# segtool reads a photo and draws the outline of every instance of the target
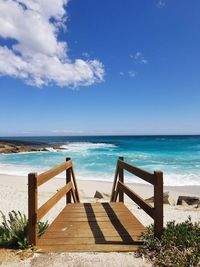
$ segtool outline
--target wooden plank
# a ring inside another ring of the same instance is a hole
[[[89,222],[85,220],[73,221],[69,221],[65,220],[67,221],[56,221],[51,225],[49,226],[49,230],[55,231],[59,230],[63,231],[67,231],[67,229],[89,229],[93,228],[93,229],[97,228],[106,229],[113,229],[116,227],[120,229],[123,227],[125,228],[136,229],[141,229],[145,227],[141,224],[138,224],[138,222],[134,220],[126,221],[127,220],[120,221],[122,220],[111,220],[113,221],[105,220],[98,220],[100,221],[93,220],[89,221]]]
[[[87,215],[93,214],[95,213],[96,215],[100,214],[105,213],[105,210],[103,209],[98,208],[98,209],[93,208],[93,209],[85,211],[84,209],[80,209],[72,210],[74,209],[70,210],[71,209],[67,210],[63,210],[62,213],[65,214],[77,214],[77,216],[84,214],[89,214]],[[119,208],[113,208],[112,211],[107,210],[106,214],[122,213],[126,213],[127,211],[123,209]],[[130,211],[129,212],[132,214]]]
[[[70,161],[63,163],[43,173],[39,175],[38,174],[37,181],[37,185],[39,186],[43,184],[49,180],[65,170],[70,168],[72,164],[72,163],[71,159]]]
[[[94,237],[94,235],[90,228],[86,229],[86,228],[75,230],[77,229],[71,228],[67,230],[69,231],[49,231],[44,234],[41,238],[41,240],[44,239],[51,238],[60,239],[58,238],[81,237]],[[104,228],[106,229],[101,229],[102,233],[95,233],[95,237],[102,237],[102,235],[108,238],[115,236],[121,237],[122,236],[131,236],[135,238],[140,236],[141,232],[145,232],[146,230],[145,228],[131,229],[126,229],[127,231],[127,233],[122,233],[117,232],[114,228]]]
[[[73,232],[69,231],[68,232],[54,231],[48,233],[41,238],[41,240],[51,238],[53,238],[57,240],[61,238],[67,238],[65,239],[72,238],[78,238],[82,237],[89,238],[97,238],[106,237],[104,238],[119,237],[121,238],[126,237],[130,237],[140,239],[141,234],[142,232],[146,232],[146,229],[136,229],[135,231],[131,230],[127,231],[127,233],[123,232],[119,233],[116,231],[108,229],[106,229],[102,230],[102,233],[98,232],[97,232],[94,234],[93,232],[88,230],[80,231],[73,230]]]
[[[104,205],[108,205],[114,207],[118,206],[127,208],[123,203],[117,202],[118,203],[114,202],[98,202],[92,203],[89,202],[85,203],[72,203],[65,207],[68,208],[71,206],[73,206],[73,208],[79,208],[77,207],[81,208],[80,207],[82,208],[88,205],[94,207],[103,207]]]
[[[37,173],[29,173],[28,176],[28,230],[29,244],[34,246],[37,244],[38,238],[38,231],[37,216],[38,200],[37,181]]]
[[[39,221],[53,206],[68,192],[72,189],[72,183],[70,182],[67,184],[61,189],[52,197],[44,204],[38,209],[37,216],[37,221]]]
[[[97,223],[94,221],[90,222],[86,221],[85,222],[77,221],[56,221],[49,226],[48,230],[56,231],[59,230],[64,231],[68,229],[85,229],[85,228],[89,229],[97,227],[103,229],[113,228],[113,227],[117,226],[121,226],[126,228],[135,229],[140,228],[140,229],[145,227],[140,223],[140,224],[136,221],[135,220],[131,220],[131,221],[118,222],[114,222],[100,221]]]
[[[119,233],[116,231],[108,229],[104,229],[100,234],[100,232],[96,232],[95,234],[91,231],[88,230],[80,231],[73,230],[73,232],[71,231],[66,232],[56,231],[50,232],[44,235],[40,240],[47,239],[52,238],[58,240],[61,238],[67,238],[65,239],[76,238],[100,238],[105,237],[103,238],[109,239],[113,237],[118,237],[123,239],[123,241],[126,237],[128,238],[130,237],[135,240],[141,240],[141,234],[142,232],[146,232],[146,229],[138,229],[134,231],[132,230],[127,231],[127,233],[123,232]]]
[[[123,191],[125,193],[136,203],[150,216],[153,218],[154,218],[154,208],[149,204],[148,204],[138,195],[125,185],[119,181],[118,180],[118,185],[119,189]]]
[[[153,185],[154,185],[155,181],[155,179],[154,174],[152,174],[137,167],[131,165],[123,161],[119,160],[119,168],[122,168],[131,173],[144,180]]]
[[[48,238],[40,240],[39,239],[38,245],[45,246],[43,245],[48,245],[53,244],[51,245],[57,244],[55,245],[75,244],[79,245],[80,244],[113,244],[127,244],[134,245],[136,241],[139,241],[138,237],[124,236],[123,239],[119,236],[114,236],[112,237],[94,237],[96,238],[90,237],[80,237],[62,238],[63,237],[57,238]]]
[[[138,244],[141,244],[140,239],[141,232],[144,232],[146,229],[125,206],[123,203],[106,203],[108,204],[99,203],[87,204],[89,213],[88,215],[84,205],[79,203],[77,204],[68,204],[69,208],[65,207],[60,214],[50,226],[42,237],[40,238],[38,247],[42,249],[45,252],[64,252],[99,251],[105,252],[114,251],[133,251]],[[93,212],[95,208],[99,211],[97,213]],[[113,211],[117,207],[118,213]],[[80,213],[76,213],[78,209]]]
[[[72,208],[82,208],[88,205],[94,207],[103,207],[104,205],[108,205],[114,207],[118,206],[127,208],[123,203],[117,202],[97,202],[93,203],[87,202],[85,203],[72,203],[67,206],[66,207],[66,208],[72,206],[74,207]]]
[[[74,214],[76,216],[80,216],[78,215],[82,216],[83,214],[87,214],[89,216],[95,213],[98,217],[98,215],[100,216],[104,214],[105,214],[105,210],[101,209],[96,210],[88,211],[87,212],[84,210],[75,210],[77,211],[72,210],[66,211],[66,210],[62,212],[64,216],[64,214],[72,215]],[[119,210],[114,209],[116,210],[112,211],[107,211],[106,214],[110,214],[112,215],[114,213],[126,213],[126,210],[117,209]],[[130,213],[132,214],[131,211]]]
[[[109,203],[105,202],[106,203],[86,203],[82,204],[80,203],[76,203],[68,204],[64,209],[64,211],[68,212],[68,210],[72,210],[71,206],[72,208],[73,206],[73,210],[76,210],[78,212],[84,211],[88,208],[92,208],[93,211],[104,210],[105,212],[105,207],[110,207],[114,210],[122,209],[126,209],[127,210],[126,206],[124,206],[124,204],[120,202],[113,202]]]
[[[154,207],[155,211],[154,220],[154,227],[155,237],[160,238],[163,232],[163,173],[161,172],[154,172],[154,173],[156,177],[156,182],[154,188]]]
[[[117,252],[134,251],[136,250],[141,246],[137,245],[129,245],[125,244],[121,245],[106,244],[93,244],[95,245],[88,244],[90,245],[85,244],[75,245],[68,244],[57,246],[56,244],[54,245],[47,245],[38,247],[42,250],[39,252],[113,252]]]
[[[107,206],[103,207],[96,207],[92,208],[92,207],[85,209],[86,208],[81,209],[81,208],[76,209],[78,208],[69,207],[67,210],[66,207],[62,210],[59,216],[77,216],[75,217],[84,216],[96,215],[98,216],[111,215],[129,214],[133,215],[133,214],[129,209],[121,207],[114,207]]]
[[[102,217],[97,217],[97,216],[86,218],[88,217],[60,217],[59,222],[94,222],[92,221],[101,222],[110,222],[112,219],[112,222],[117,221],[121,220],[120,221],[122,222],[128,220],[132,220],[132,216],[130,215],[121,216],[117,218],[115,217],[117,216],[109,217],[105,215],[104,217],[100,216]]]
[[[102,237],[109,238],[115,236],[121,237],[127,236],[127,237],[131,236],[135,238],[137,237],[139,238],[142,232],[146,232],[146,228],[134,228],[130,226],[125,231],[121,228],[117,230],[113,227],[107,228],[103,228],[105,229],[100,228],[100,232],[98,228],[92,228],[92,230],[89,228],[85,228],[85,226],[82,230],[81,228],[77,229],[70,227],[55,231],[51,230],[52,231],[48,231],[41,237],[41,241],[43,239],[53,238],[57,239],[62,238],[89,237],[94,237],[92,238]]]
[[[130,213],[125,212],[127,211],[122,211],[122,212],[120,211],[116,213],[118,214],[112,213],[114,212],[107,213],[103,212],[99,212],[94,214],[94,212],[87,213],[85,212],[80,212],[78,213],[73,211],[73,209],[70,213],[70,211],[67,213],[60,213],[56,219],[57,220],[59,220],[61,218],[65,218],[67,216],[69,218],[74,218],[72,217],[76,218],[78,217],[80,218],[85,217],[83,218],[98,217],[103,217],[107,216],[112,218],[114,216],[120,217],[121,215],[123,216],[124,214],[124,216],[128,214],[132,215],[131,211]]]
[[[73,207],[73,210],[79,211],[82,212],[80,211],[85,211],[91,209],[94,211],[103,210],[105,211],[105,207],[109,207],[108,206],[112,208],[114,210],[124,209],[125,208],[119,205],[110,205],[106,203],[105,204],[100,206],[101,205],[94,205],[96,206],[91,205],[88,203],[85,205],[81,206],[77,206]],[[69,205],[68,204],[65,208],[65,211],[71,210],[71,206]],[[119,204],[119,202],[115,203],[118,204]],[[76,203],[75,204],[76,206]]]
[[[89,209],[86,213],[85,209],[76,210],[78,209],[76,208],[69,208],[68,211],[65,207],[59,216],[57,217],[56,221],[61,220],[59,219],[67,216],[68,218],[71,217],[86,217],[87,214],[87,217],[94,217],[94,213],[95,215],[95,217],[105,217],[105,216],[109,218],[109,215],[111,219],[114,217],[118,218],[119,220],[121,215],[130,215],[132,219],[133,216],[134,218],[134,221],[137,223],[141,223],[137,220],[136,216],[135,218],[133,215],[124,205],[120,207],[117,205],[118,207],[113,206],[112,209],[107,209],[106,211],[104,207],[98,206],[98,211],[97,209],[96,211],[97,207],[92,209],[91,212]],[[114,204],[119,204],[120,203],[116,203]],[[111,205],[107,206],[110,207],[110,206]],[[99,208],[100,207],[102,208]]]
[[[122,227],[132,230],[139,229],[145,228],[144,227],[141,223],[139,224],[138,225],[137,221],[130,221],[132,222],[127,221],[122,223],[123,222],[116,222],[110,223],[112,222],[99,221],[97,224],[94,220],[94,222],[89,222],[73,221],[67,222],[69,221],[57,221],[55,222],[49,226],[48,231],[66,231],[69,229],[75,229],[79,230],[84,229],[99,228],[103,230],[106,229],[117,229],[114,227],[118,227],[119,225],[119,229]]]

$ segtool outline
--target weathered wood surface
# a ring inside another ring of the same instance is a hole
[[[39,175],[38,174],[37,181],[37,186],[39,186],[43,184],[52,178],[59,174],[65,170],[70,169],[72,165],[72,161],[70,160],[57,166]]]
[[[28,211],[29,225],[28,229],[29,243],[30,245],[34,245],[37,243],[38,237],[38,226],[37,219],[38,199],[37,180],[37,174],[35,173],[30,173],[28,176]]]
[[[154,185],[155,183],[154,175],[150,173],[139,168],[129,164],[119,159],[119,168],[123,169],[146,181],[151,184]]]
[[[46,213],[60,200],[63,196],[71,190],[72,190],[72,185],[71,181],[63,187],[52,197],[38,209],[37,214],[37,221],[38,221],[42,218],[43,218]]]
[[[153,172],[155,173],[150,173],[139,168],[129,164],[125,162],[123,157],[119,157],[117,164],[111,196],[110,201],[115,202],[119,199],[119,202],[124,202],[124,193],[127,195],[137,204],[150,216],[154,219],[154,233],[155,237],[160,238],[163,232],[163,173],[158,171]],[[154,186],[154,208],[150,205],[143,199],[137,194],[129,188],[124,184],[124,170],[146,181]]]
[[[66,158],[66,162],[63,163],[45,172],[38,175],[37,173],[30,173],[28,176],[28,236],[29,244],[36,246],[38,239],[38,223],[47,212],[49,212],[52,207],[64,196],[66,196],[66,204],[71,203],[72,197],[74,202],[75,203],[80,202],[79,197],[78,190],[73,169],[72,162],[70,158]],[[66,185],[63,187],[52,197],[38,209],[38,187],[42,185],[49,180],[65,170],[66,172]]]
[[[72,164],[71,172],[73,180],[74,187],[74,191],[76,198],[77,201],[75,202],[80,202],[79,192],[78,189],[76,181],[76,177],[74,171],[73,166]]]
[[[124,181],[124,169],[123,168],[119,168],[119,180],[123,185]],[[119,202],[123,202],[124,204],[124,192],[121,190],[119,190]],[[119,161],[122,162],[123,162],[124,158],[123,157],[119,157]]]
[[[38,240],[38,248],[43,252],[65,252],[98,251],[106,252],[113,251],[133,251],[143,244],[140,239],[141,232],[145,231],[145,228],[127,208],[123,203],[116,203],[96,203],[92,204],[88,203],[84,203],[68,204],[50,226],[42,237]]]
[[[118,184],[119,190],[123,191],[127,196],[128,196],[138,205],[150,216],[153,218],[154,218],[155,214],[154,209],[150,204],[146,203],[144,199],[142,198],[128,187],[120,181],[118,181]]]
[[[163,173],[161,172],[156,171],[154,174],[156,178],[156,182],[154,188],[154,199],[155,197],[154,206],[155,211],[154,218],[154,226],[155,236],[158,238],[160,238],[163,232]]]

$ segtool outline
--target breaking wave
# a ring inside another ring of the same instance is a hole
[[[104,149],[113,148],[117,147],[113,144],[105,143],[99,143],[83,142],[71,142],[73,143],[69,143],[65,145],[62,145],[60,148],[64,150],[71,151],[75,152],[88,150],[95,149]]]

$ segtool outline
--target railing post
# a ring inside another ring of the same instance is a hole
[[[120,180],[123,184],[124,182],[124,171],[122,167],[121,169],[119,165],[119,182]],[[124,192],[120,190],[119,193],[119,202],[124,202]],[[119,160],[124,161],[124,157],[119,157]]]
[[[154,173],[156,180],[155,178],[154,191],[154,207],[155,211],[154,224],[154,229],[155,237],[160,238],[163,232],[163,173],[158,171],[155,171]]]
[[[66,171],[66,184],[71,181],[71,171],[72,170],[68,169]],[[66,204],[71,203],[71,191],[69,191],[66,195]],[[66,158],[66,162],[72,159],[70,158]]]
[[[117,191],[116,193],[117,189],[117,183],[119,172],[119,164],[117,160],[117,163],[115,173],[114,180],[113,184],[112,189],[110,200],[110,202],[116,202],[116,197]]]
[[[28,232],[29,244],[35,246],[37,245],[38,237],[38,225],[37,218],[38,200],[37,181],[37,173],[29,173],[28,176]]]
[[[80,203],[80,199],[77,185],[76,180],[75,174],[73,169],[73,165],[72,164],[71,171],[71,176],[73,181],[74,189],[76,197],[77,202]]]

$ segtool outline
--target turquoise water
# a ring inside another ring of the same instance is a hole
[[[166,185],[200,185],[200,136],[108,136],[101,136],[97,137],[34,137],[14,138],[17,140],[22,140],[38,142],[45,142],[50,151],[44,152],[37,152],[13,154],[0,154],[0,173],[26,175],[31,171],[38,172],[46,170],[55,165],[64,161],[66,157],[70,157],[74,160],[74,165],[77,178],[81,179],[113,181],[116,163],[118,156],[124,156],[126,161],[137,166],[149,171],[160,170],[164,172],[164,180]],[[134,182],[142,182],[137,177],[126,175],[126,180]],[[51,149],[52,144],[59,144],[63,146],[63,151]]]

